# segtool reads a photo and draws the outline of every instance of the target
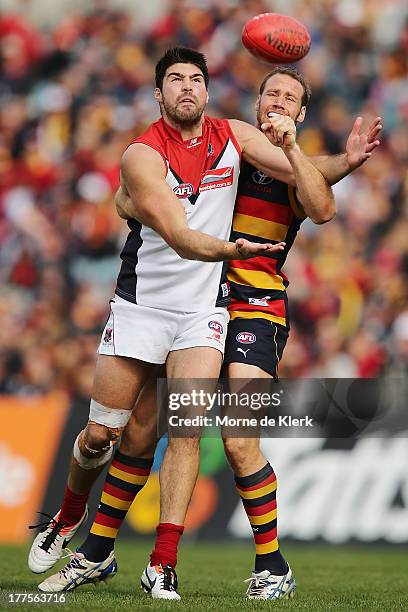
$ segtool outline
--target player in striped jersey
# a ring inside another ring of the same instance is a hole
[[[304,219],[309,216],[317,225],[329,221],[331,216],[302,202],[296,188],[269,176],[245,160],[242,164],[234,213],[231,239],[244,238],[261,242],[285,241],[285,248],[279,253],[262,255],[247,261],[230,261],[227,275],[231,292],[230,317],[224,362],[227,375],[230,379],[277,378],[278,367],[289,333],[288,303],[286,291],[289,281],[281,269]],[[253,531],[256,551],[254,572],[249,580],[247,597],[257,599],[275,599],[293,596],[295,583],[289,566],[279,550],[277,531],[276,476],[272,467],[261,452],[259,438],[224,437],[224,447],[235,476],[236,486]],[[277,67],[263,80],[256,103],[258,129],[267,120],[270,113],[290,117],[296,124],[303,121],[310,96],[310,89],[303,76],[291,68]],[[359,118],[349,138],[347,147],[350,169],[369,157],[362,156],[360,128],[361,123]],[[379,117],[371,126],[368,133],[368,154],[377,146],[376,136],[380,128]],[[275,144],[284,147],[291,143],[288,136],[281,142],[277,133]],[[339,157],[339,172],[344,159]]]
[[[233,220],[232,236],[241,237],[257,236],[260,241],[280,239],[286,243],[281,257],[257,257],[251,262],[231,261],[227,275],[231,294],[230,317],[224,362],[226,375],[232,379],[277,378],[278,364],[287,341],[289,325],[286,290],[289,281],[281,269],[306,213],[298,198],[294,187],[267,175],[251,164],[244,162],[241,166],[241,171]],[[238,438],[224,434],[224,448],[235,477],[235,483],[253,532],[256,552],[254,567],[247,591],[247,597],[257,599],[275,599],[294,596],[295,582],[290,568],[280,551],[277,535],[277,480],[273,469],[261,452],[258,438]],[[287,115],[297,123],[303,121],[310,92],[308,85],[298,73],[290,69],[278,68],[263,81],[256,103],[257,121],[259,129],[269,113]],[[323,223],[330,220],[329,216],[315,214],[313,221]]]

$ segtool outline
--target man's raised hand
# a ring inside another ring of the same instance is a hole
[[[373,151],[379,146],[380,142],[377,137],[382,128],[381,117],[377,117],[368,127],[366,131],[361,131],[363,122],[363,119],[360,115],[355,121],[352,129],[348,137],[346,147],[347,160],[349,165],[352,170],[360,166],[371,157]]]

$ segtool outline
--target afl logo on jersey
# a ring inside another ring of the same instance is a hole
[[[223,326],[217,321],[213,320],[208,323],[208,327],[216,332],[220,334],[223,334]]]
[[[252,179],[256,184],[265,185],[271,183],[274,179],[271,177],[266,176],[262,171],[258,170],[252,173]]]
[[[245,331],[237,334],[236,339],[239,343],[246,344],[250,344],[256,342],[256,335],[251,332],[247,332]]]
[[[177,197],[181,199],[190,197],[194,192],[194,188],[192,184],[190,183],[182,183],[175,187],[173,190]]]

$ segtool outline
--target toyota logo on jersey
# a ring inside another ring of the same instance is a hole
[[[239,343],[246,344],[250,344],[256,342],[256,335],[251,332],[244,331],[237,334],[236,339]]]
[[[261,185],[265,185],[271,183],[274,179],[271,177],[269,177],[259,170],[256,171],[252,173],[252,180],[256,183]]]
[[[223,334],[223,326],[217,321],[213,320],[208,323],[208,327],[216,332],[220,334]]]
[[[192,184],[190,183],[182,183],[175,187],[173,190],[177,197],[181,199],[190,197],[194,192],[194,188]]]

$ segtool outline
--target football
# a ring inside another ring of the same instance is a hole
[[[242,40],[243,44],[254,56],[275,64],[290,63],[296,62],[302,58],[308,53],[311,43],[311,38],[309,32],[303,24],[295,19],[288,16],[276,13],[264,13],[254,17],[245,24],[242,33]]]

